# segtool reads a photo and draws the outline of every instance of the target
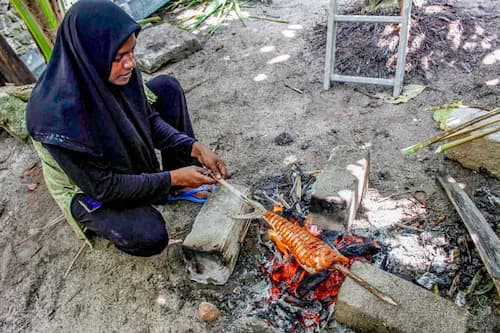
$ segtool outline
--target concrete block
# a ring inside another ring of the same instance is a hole
[[[446,151],[445,155],[449,158],[457,161],[465,167],[474,170],[480,171],[482,170],[497,178],[500,178],[500,132],[497,132],[456,147]],[[487,112],[479,109],[469,108],[460,108],[454,110],[447,119],[446,126],[447,130],[475,118],[487,113]],[[466,135],[474,135],[498,125],[498,123],[476,131]],[[496,119],[500,119],[500,115],[496,115],[482,122],[490,121]]]
[[[354,146],[340,146],[333,149],[326,166],[322,171],[313,186],[311,200],[311,205],[310,209],[314,223],[318,225],[321,229],[336,230],[344,230],[348,229],[354,219],[367,186],[369,173],[370,157],[370,151],[368,147]]]
[[[146,29],[139,34],[135,51],[135,56],[140,66],[141,70],[151,74],[169,62],[176,62],[183,59],[202,48],[201,44],[195,36],[181,29],[167,23],[163,23]]]
[[[426,290],[410,282],[397,277],[366,263],[356,262],[351,266],[351,271],[364,279],[394,299],[400,304],[396,307],[385,303],[380,300],[348,278],[343,283],[339,291],[335,312],[336,320],[360,332],[440,333],[466,333],[469,316],[467,312],[453,303]]]
[[[204,204],[195,220],[191,231],[183,242],[182,247],[187,268],[191,279],[200,283],[221,285],[226,283],[234,268],[239,252],[243,234],[249,221],[231,218],[245,212],[248,207],[240,199],[225,188],[219,188],[212,193],[208,201]],[[237,186],[243,193],[248,194],[248,189]]]

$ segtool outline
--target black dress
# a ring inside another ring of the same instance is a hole
[[[154,118],[153,135],[162,138],[170,137],[175,140],[167,144],[170,148],[161,149],[163,172],[135,175],[114,173],[97,158],[53,145],[43,144],[68,176],[82,189],[85,195],[76,195],[71,204],[71,211],[75,219],[90,231],[111,241],[119,249],[135,256],[148,256],[160,253],[168,243],[168,236],[162,216],[151,204],[164,204],[171,189],[169,170],[198,163],[185,152],[190,152],[194,139],[194,135],[186,104],[183,90],[177,80],[170,76],[162,75],[148,82],[147,86],[159,97],[152,106],[159,114],[161,118]],[[190,140],[172,135],[171,127],[165,126],[164,120],[179,131],[188,134]],[[100,202],[99,208],[95,209],[94,201]]]

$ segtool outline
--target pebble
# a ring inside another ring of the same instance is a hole
[[[215,305],[208,302],[201,302],[199,306],[198,311],[200,318],[204,321],[208,322],[212,322],[218,319],[220,315],[220,311],[219,310]]]

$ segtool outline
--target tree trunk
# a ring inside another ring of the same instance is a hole
[[[36,80],[34,76],[21,59],[17,55],[7,42],[4,37],[0,34],[0,85],[5,85],[6,83],[10,83],[18,85],[25,84],[34,83]]]

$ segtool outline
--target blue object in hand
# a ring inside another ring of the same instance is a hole
[[[89,213],[91,213],[98,209],[98,208],[102,206],[102,202],[94,200],[91,198],[87,196],[83,196],[79,202],[82,207]]]

